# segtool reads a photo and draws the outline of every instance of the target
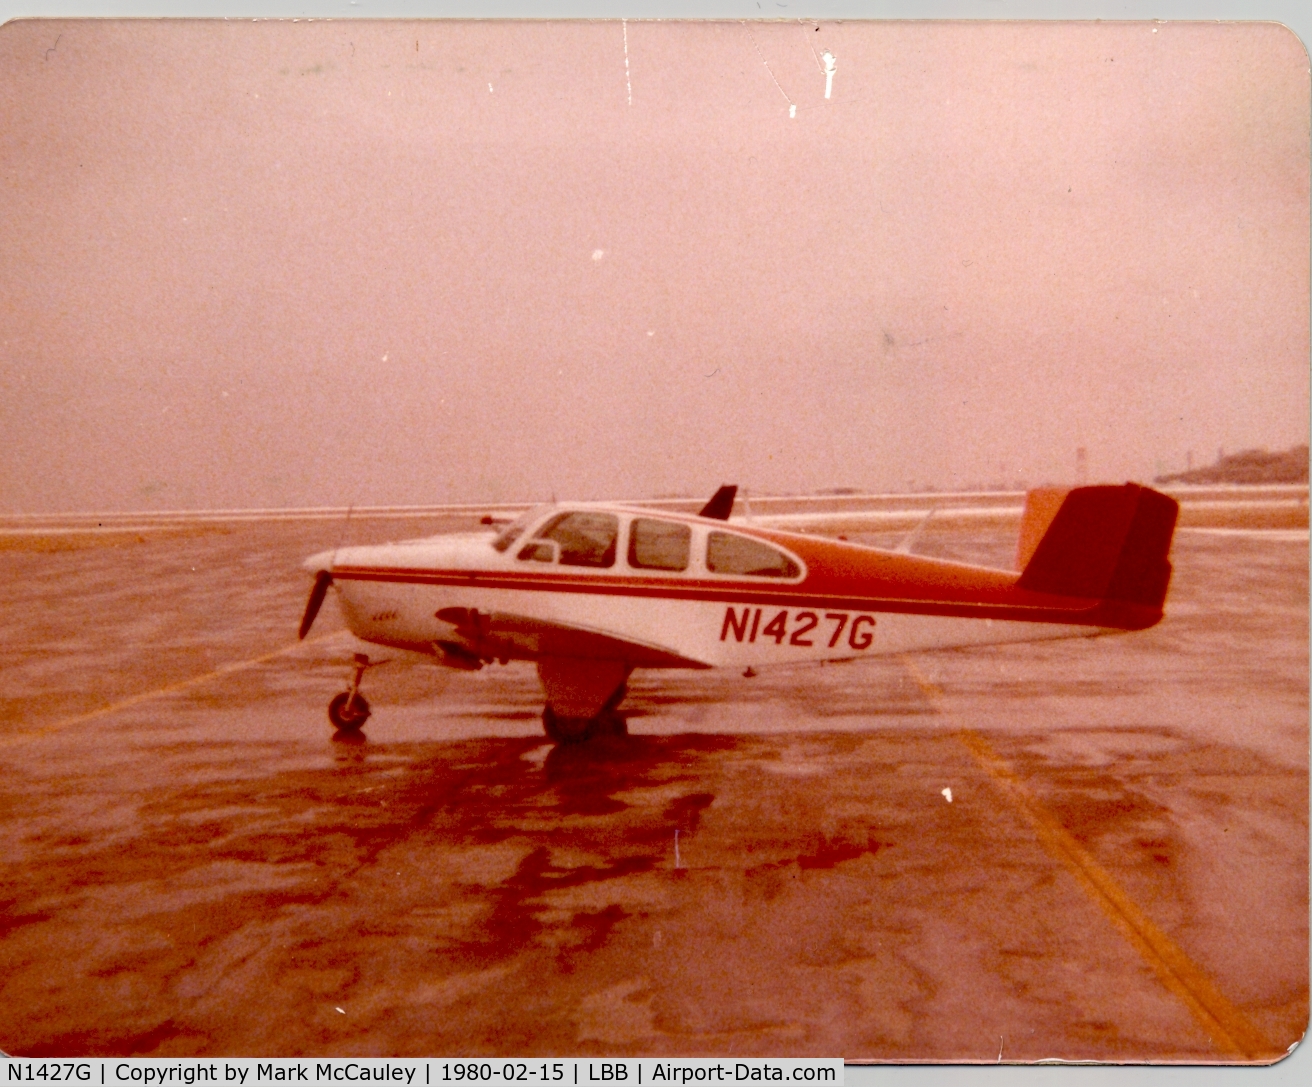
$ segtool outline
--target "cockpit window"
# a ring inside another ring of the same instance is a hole
[[[506,551],[534,520],[544,511],[544,507],[539,506],[525,512],[509,524],[503,527],[492,542],[493,547],[500,552]]]
[[[800,571],[796,563],[776,549],[754,539],[733,534],[713,531],[708,535],[707,566],[712,572],[738,575],[785,578],[796,577]]]
[[[536,535],[536,539],[556,541],[559,548],[559,561],[561,565],[596,567],[612,567],[615,562],[618,531],[618,518],[614,515],[589,511],[575,511],[561,514],[551,519]]]
[[[661,520],[646,518],[635,518],[631,524],[628,552],[629,566],[636,568],[678,571],[686,570],[689,562],[691,531],[687,525]]]

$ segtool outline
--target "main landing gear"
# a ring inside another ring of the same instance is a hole
[[[340,693],[331,700],[328,707],[328,718],[340,733],[357,733],[371,714],[369,704],[359,690],[362,677],[370,662],[367,655],[358,653],[354,657],[354,674],[348,690]]]
[[[543,711],[543,726],[547,737],[557,744],[574,744],[605,736],[627,736],[627,723],[616,708],[625,696],[630,668],[622,662],[586,660],[567,658],[543,658],[538,661],[538,670],[546,695],[546,704]]]
[[[554,742],[562,745],[579,743],[604,736],[628,736],[626,719],[610,705],[593,717],[572,717],[558,714],[549,703],[543,710],[543,726],[547,737]],[[614,700],[617,705],[626,692],[622,687],[617,693]]]

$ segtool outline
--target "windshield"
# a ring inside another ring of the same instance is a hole
[[[608,567],[614,565],[619,527],[618,518],[613,514],[591,511],[574,511],[561,514],[549,520],[536,535],[535,539],[556,541],[559,551],[560,565]],[[526,557],[522,551],[520,558]]]
[[[492,545],[498,552],[505,552],[525,530],[532,523],[548,508],[544,506],[537,506],[527,511],[500,530]]]

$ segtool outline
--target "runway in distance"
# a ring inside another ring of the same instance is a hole
[[[1029,491],[1021,523],[1016,570],[995,569],[825,538],[729,520],[738,488],[723,485],[696,516],[604,503],[565,503],[535,508],[491,532],[439,536],[317,553],[303,564],[315,577],[299,632],[304,639],[332,587],[350,632],[368,643],[432,656],[442,666],[471,670],[513,660],[535,661],[545,694],[543,724],[549,738],[562,744],[626,730],[618,709],[633,669],[756,667],[1147,629],[1160,621],[1171,574],[1169,552],[1179,510],[1177,501],[1150,488],[1131,483]],[[341,732],[359,731],[371,712],[359,686],[370,659],[357,653],[352,681],[328,706],[329,721]]]

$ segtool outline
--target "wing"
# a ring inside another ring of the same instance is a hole
[[[504,612],[452,607],[437,612],[437,618],[452,626],[452,637],[439,639],[437,644],[448,652],[454,651],[476,659],[499,658],[538,660],[545,658],[622,661],[632,667],[657,668],[708,668],[706,663],[689,658],[660,645],[625,638],[579,625]]]

